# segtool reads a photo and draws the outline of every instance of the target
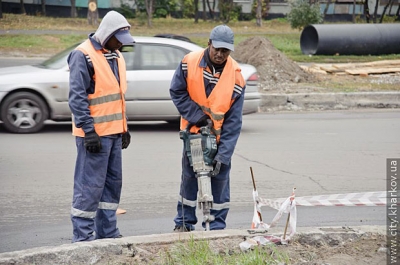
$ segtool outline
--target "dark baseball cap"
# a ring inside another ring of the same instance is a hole
[[[130,34],[129,29],[130,28],[126,27],[118,30],[114,35],[118,40],[120,42],[123,44],[128,44],[133,43],[135,42],[133,38]]]
[[[220,25],[218,26],[217,26],[212,30],[210,35],[210,39],[212,42],[213,47],[218,48],[225,48],[234,51],[234,34],[232,30],[226,25]]]

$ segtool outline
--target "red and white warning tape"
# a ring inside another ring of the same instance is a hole
[[[378,192],[354,193],[313,196],[296,197],[296,205],[299,206],[381,206],[386,205],[386,191],[380,191]],[[271,199],[267,199],[259,198],[260,206],[268,206],[278,210],[282,204],[287,198]]]

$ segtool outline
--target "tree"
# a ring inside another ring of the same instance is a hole
[[[262,0],[257,0],[256,15],[256,25],[259,27],[263,26],[262,25],[262,4],[263,4]]]
[[[377,18],[377,14],[379,5],[379,0],[376,0],[376,1],[373,17],[373,23],[376,23]]]
[[[206,0],[202,0],[203,10],[202,14],[203,18],[203,21],[206,21],[207,20],[206,9]]]
[[[364,12],[365,18],[367,23],[370,23],[370,16],[369,7],[368,0],[364,0]]]
[[[24,0],[20,0],[20,2],[21,14],[26,14],[26,12],[24,4]]]
[[[71,4],[71,16],[72,18],[76,18],[77,16],[76,1],[77,0],[70,0]]]
[[[46,0],[41,0],[41,12],[43,16],[46,16]]]
[[[323,22],[323,14],[321,14],[319,5],[318,3],[312,4],[309,3],[305,0],[290,0],[291,11],[288,13],[287,18],[292,28],[301,30],[306,26],[310,24],[317,24]]]
[[[194,13],[195,21],[193,22],[198,23],[198,8],[199,0],[194,0]]]
[[[323,13],[324,18],[325,18],[331,2],[331,0],[328,0],[325,6]]]
[[[223,23],[228,23],[230,19],[230,13],[233,8],[233,0],[221,0],[219,1],[220,19],[221,19]]]
[[[0,0],[0,19],[3,18],[2,11],[2,0]]]
[[[145,4],[147,16],[147,21],[148,27],[152,27],[152,17],[154,10],[154,0],[145,0]]]
[[[396,21],[400,21],[400,3],[396,12],[396,16],[395,14],[396,18]]]
[[[97,25],[98,23],[98,16],[97,0],[89,0],[88,5],[88,15],[87,13],[88,23],[90,25]]]
[[[270,0],[255,0],[252,6],[251,15],[252,19],[254,16],[256,19],[256,26],[261,27],[262,25],[262,19],[268,16],[269,8],[270,10],[270,6],[269,4]],[[239,13],[238,15],[240,15],[241,11],[241,9]]]
[[[215,16],[214,12],[215,8],[215,1],[213,1],[213,5],[211,8],[210,3],[210,1],[208,0],[206,0],[207,4],[209,10],[210,18],[213,20]]]
[[[381,18],[380,19],[380,23],[384,22],[383,21],[383,19],[387,10],[388,6],[393,4],[393,0],[389,0],[389,1],[385,6],[382,12]],[[389,14],[390,16],[390,11]]]

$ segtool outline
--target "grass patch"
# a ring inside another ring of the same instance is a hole
[[[0,50],[7,50],[9,49],[25,51],[29,50],[33,53],[45,52],[51,55],[60,51],[87,37],[87,34],[96,30],[97,26],[88,25],[86,18],[58,18],[12,14],[4,13],[0,23],[0,30],[48,30],[57,31],[58,34],[44,35],[34,31],[35,35],[23,34],[6,34],[1,36],[0,41]],[[250,37],[259,36],[265,37],[270,40],[275,47],[293,61],[302,62],[325,63],[334,63],[363,62],[381,60],[400,59],[400,54],[392,55],[368,56],[310,56],[302,54],[300,46],[300,31],[292,29],[286,19],[279,18],[271,20],[263,21],[262,27],[257,27],[255,21],[246,21],[230,22],[229,25],[235,33],[235,45]],[[203,47],[207,46],[210,30],[221,22],[213,21],[206,21],[200,20],[196,24],[193,19],[156,18],[152,20],[152,27],[147,27],[147,21],[142,18],[128,20],[132,27],[131,31],[132,35],[141,36],[153,36],[160,33],[167,33],[183,35],[188,37],[197,44]],[[76,33],[71,35],[71,31]]]
[[[72,44],[76,43],[85,39],[87,37],[84,35],[39,35],[41,36],[33,35],[7,35],[0,38],[0,48],[37,48],[42,50],[45,49],[52,49],[56,47],[61,50],[71,46]]]
[[[281,263],[288,264],[290,260],[289,256],[285,253],[278,250],[275,245],[269,245],[255,248],[254,250],[246,252],[239,252],[241,251],[233,252],[227,248],[225,252],[216,253],[213,247],[211,246],[209,241],[203,240],[197,241],[192,238],[188,241],[174,245],[171,249],[164,253],[162,264],[169,265],[173,265],[177,264],[184,265],[200,265],[204,264],[223,265],[231,265],[244,264],[248,265],[271,264],[279,264]]]

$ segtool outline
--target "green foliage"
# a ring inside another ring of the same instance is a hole
[[[136,7],[136,12],[140,12],[138,13],[142,12],[146,13],[146,8],[145,1],[143,0],[137,0],[135,1]]]
[[[182,7],[183,18],[193,18],[194,16],[195,8],[194,4],[194,0],[182,0]]]
[[[140,12],[142,11],[137,11],[136,14],[136,18],[138,22],[139,27],[140,26],[143,26],[147,24],[147,15],[146,11]]]
[[[230,17],[232,9],[233,9],[233,0],[219,0],[218,7],[219,11],[220,9],[220,13],[219,17],[220,19],[223,23],[227,23],[230,21],[231,17]]]
[[[308,0],[290,0],[291,11],[288,13],[287,18],[292,28],[302,30],[306,26],[310,24],[317,24],[323,22],[323,15],[320,10],[319,3],[313,4],[309,4]]]
[[[261,14],[263,19],[265,19],[267,18],[270,7],[269,2],[270,4],[270,0],[262,0],[262,7]],[[251,12],[253,17],[256,18],[256,16],[258,1],[256,0],[253,3],[252,7],[252,11]]]
[[[162,8],[156,8],[156,9],[153,16],[155,18],[166,18],[168,14],[168,11],[166,9]]]
[[[131,7],[126,4],[124,4],[121,0],[121,6],[118,8],[116,8],[116,11],[120,13],[126,17],[128,19],[135,18],[135,14],[132,9]]]
[[[178,5],[177,0],[159,0],[155,1],[155,8],[154,17],[157,18],[166,18],[166,17],[171,15],[171,13],[177,10]]]
[[[397,17],[393,15],[392,16],[386,15],[385,15],[383,19],[383,23],[396,23],[396,21]]]
[[[232,10],[230,12],[230,20],[231,22],[235,22],[239,21],[240,16],[242,12],[242,6],[235,3],[234,4]]]

